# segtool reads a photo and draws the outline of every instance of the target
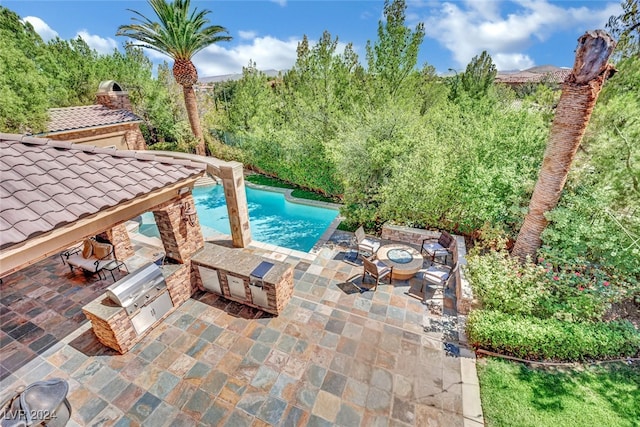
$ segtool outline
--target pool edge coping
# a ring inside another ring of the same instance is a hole
[[[286,200],[292,203],[324,208],[339,211],[342,206],[341,204],[320,201],[300,198],[292,196],[293,189],[284,188],[278,187],[273,187],[265,185],[252,183],[245,180],[245,185],[250,188],[258,189],[271,192],[280,193],[284,195]]]

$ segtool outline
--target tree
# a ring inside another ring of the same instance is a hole
[[[163,0],[148,0],[160,22],[155,22],[136,11],[128,9],[139,17],[132,18],[134,24],[120,26],[116,35],[129,37],[141,43],[135,45],[158,51],[169,56],[174,60],[173,71],[176,82],[183,87],[183,94],[188,116],[192,131],[198,142],[196,153],[205,156],[205,145],[193,85],[198,81],[198,73],[191,59],[196,53],[210,45],[218,42],[231,40],[230,36],[220,35],[227,32],[226,28],[218,25],[209,25],[209,20],[205,17],[211,12],[207,9],[199,11],[195,8],[190,12],[190,0],[177,0],[170,2]]]
[[[42,72],[39,66],[38,61],[46,52],[44,43],[30,24],[22,24],[18,16],[10,10],[0,6],[0,100],[0,132],[38,132],[46,129],[48,102],[48,91],[50,80]]]
[[[460,77],[456,76],[450,95],[451,100],[457,99],[462,91],[468,95],[471,99],[479,99],[485,97],[493,84],[497,71],[489,54],[485,50],[479,56],[475,56],[466,67],[465,71]]]
[[[640,57],[640,9],[638,0],[623,0],[621,4],[624,12],[620,15],[611,17],[607,23],[606,28],[614,38],[618,40],[618,44],[616,49],[617,55],[623,58],[634,56]]]
[[[560,199],[570,168],[585,131],[600,91],[605,81],[613,72],[613,67],[607,62],[616,44],[609,34],[600,30],[585,33],[579,40],[574,66],[572,72],[563,85],[563,91],[557,109],[556,115],[550,133],[549,140],[537,182],[530,203],[528,213],[521,228],[512,252],[513,256],[525,261],[527,257],[533,257],[541,244],[541,235],[549,222],[544,215],[555,207]]]
[[[376,80],[377,86],[374,98],[378,98],[382,95],[395,95],[404,87],[404,83],[414,70],[417,63],[419,48],[424,38],[425,32],[423,23],[419,23],[413,31],[405,25],[405,18],[406,4],[404,0],[385,0],[384,11],[385,22],[380,21],[378,27],[378,39],[373,46],[369,41],[366,46],[366,56],[368,64],[368,72]]]

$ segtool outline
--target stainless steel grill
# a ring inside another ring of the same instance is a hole
[[[139,335],[145,331],[173,307],[167,288],[166,282],[160,268],[154,263],[149,263],[108,287],[106,291],[108,297],[115,303],[124,308],[130,317],[136,331]]]

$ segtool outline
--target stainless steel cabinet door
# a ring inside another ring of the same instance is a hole
[[[214,269],[209,268],[202,266],[198,266],[199,271],[202,282],[205,289],[212,292],[222,295],[223,293],[220,284],[219,280],[218,271]]]
[[[230,294],[234,297],[242,300],[246,300],[247,298],[245,290],[244,281],[242,278],[237,277],[227,274],[227,278]]]
[[[137,314],[131,318],[132,323],[137,334],[139,335],[146,331],[150,327],[173,307],[173,305],[168,291],[165,291],[151,303],[141,308],[138,314]]]

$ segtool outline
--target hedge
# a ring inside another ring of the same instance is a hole
[[[470,343],[475,347],[493,351],[521,358],[535,360],[583,361],[593,359],[605,359],[621,357],[633,357],[640,354],[640,333],[629,321],[617,321],[593,323],[577,323],[567,322],[556,319],[540,319],[529,316],[507,314],[490,310],[475,310],[469,316],[467,323],[467,331]]]

